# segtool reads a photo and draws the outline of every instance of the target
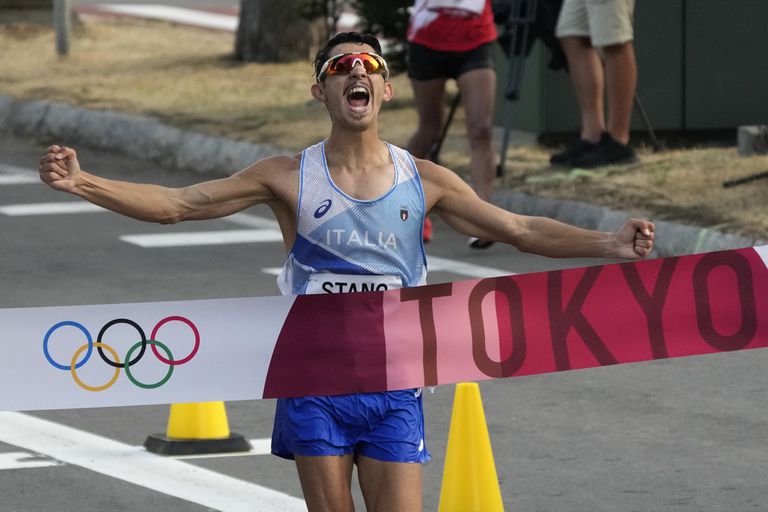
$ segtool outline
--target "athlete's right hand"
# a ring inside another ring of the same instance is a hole
[[[40,179],[52,188],[56,190],[73,193],[75,188],[76,182],[80,172],[80,167],[75,150],[64,146],[53,145],[48,148],[45,154],[39,161],[39,171]]]

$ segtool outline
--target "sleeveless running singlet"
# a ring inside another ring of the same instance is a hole
[[[334,184],[327,166],[323,141],[304,150],[301,157],[296,239],[277,281],[282,295],[368,291],[384,291],[390,289],[426,284],[426,259],[422,239],[425,206],[423,189],[414,161],[408,152],[387,143],[394,166],[393,186],[379,198],[372,200],[358,200],[346,194]]]

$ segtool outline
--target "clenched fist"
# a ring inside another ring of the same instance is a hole
[[[40,179],[52,188],[56,190],[73,193],[80,171],[80,167],[75,150],[71,148],[55,145],[49,147],[44,155],[39,161],[39,171]]]
[[[628,259],[632,259],[643,258],[649,255],[653,248],[654,234],[654,224],[648,221],[633,218],[627,221],[614,235],[618,245],[618,256]]]

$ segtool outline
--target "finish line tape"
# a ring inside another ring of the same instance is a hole
[[[81,306],[0,309],[3,336],[0,342],[0,410],[29,410],[234,400],[379,391],[543,373],[684,356],[768,347],[768,246],[678,257],[450,283],[382,292]]]

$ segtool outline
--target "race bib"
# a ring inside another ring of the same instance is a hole
[[[308,294],[335,293],[372,292],[378,292],[402,288],[402,281],[400,277],[391,275],[356,275],[325,273],[314,273],[309,276],[306,292]]]

